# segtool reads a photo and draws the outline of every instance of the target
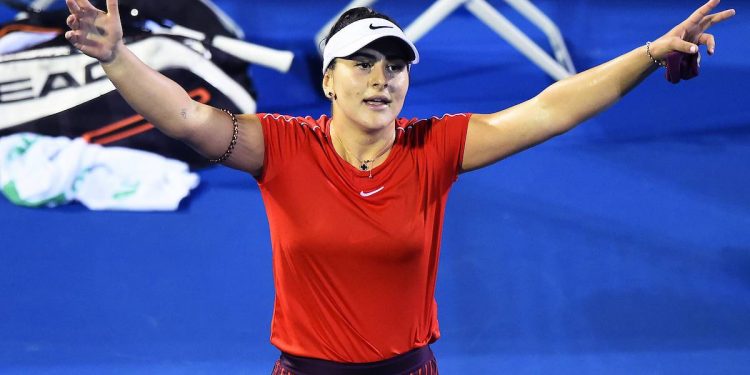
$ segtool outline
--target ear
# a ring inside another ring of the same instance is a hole
[[[322,85],[322,87],[324,95],[328,97],[329,93],[333,93],[333,73],[332,69],[327,69],[323,76]]]

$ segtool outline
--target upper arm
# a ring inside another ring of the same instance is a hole
[[[551,125],[554,121],[549,111],[540,102],[539,96],[502,111],[490,114],[475,114],[471,117],[467,131],[466,141],[462,165],[462,171],[469,171],[487,166],[557,135]]]
[[[196,103],[197,105],[189,116],[193,116],[195,121],[190,121],[191,125],[189,130],[184,135],[183,140],[198,152],[208,159],[217,159],[226,152],[231,142],[233,135],[233,128],[232,121],[229,115],[220,110],[204,104]],[[255,114],[247,114],[243,115],[236,115],[238,122],[238,136],[236,144],[230,157],[224,164],[233,168],[245,171],[255,176],[259,176],[263,168],[264,156],[264,138],[260,121]]]

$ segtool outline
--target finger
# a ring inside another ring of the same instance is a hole
[[[94,33],[90,32],[86,34],[85,35],[85,39],[94,43],[101,44],[105,44],[107,41],[107,37],[102,34],[105,34],[101,31],[98,32],[100,33]]]
[[[65,37],[75,48],[80,49],[82,45],[81,46],[80,40],[81,42],[82,38],[79,32],[75,31],[68,31],[65,33]]]
[[[670,47],[672,50],[682,52],[688,54],[693,54],[698,52],[698,47],[696,44],[677,38],[673,38],[670,44]]]
[[[66,21],[66,24],[73,30],[77,30],[80,28],[80,24],[79,20],[77,16],[70,14],[72,15],[69,15]]]
[[[84,11],[87,16],[95,17],[93,18],[95,18],[100,14],[104,13],[104,12],[100,10],[90,3],[89,0],[75,0],[73,1],[77,2],[83,13]]]
[[[736,13],[735,9],[731,9],[710,15],[704,18],[701,22],[701,26],[704,31],[713,25],[733,17]]]
[[[77,15],[81,13],[81,9],[75,0],[65,0],[66,4],[71,14],[75,14]]]
[[[95,48],[101,45],[97,42],[86,37],[79,31],[67,31],[65,34],[65,38],[76,48],[87,54],[93,53]]]
[[[119,17],[119,13],[118,2],[117,0],[107,0],[107,13],[115,17]]]
[[[707,46],[708,53],[712,55],[714,53],[716,44],[715,41],[714,35],[706,33],[703,33],[699,39],[699,44],[702,44]]]
[[[719,4],[720,0],[709,0],[708,2],[696,10],[687,20],[697,24],[699,24],[703,19],[705,17]]]
[[[92,5],[88,0],[76,0],[79,4],[81,8],[88,9],[98,9]]]

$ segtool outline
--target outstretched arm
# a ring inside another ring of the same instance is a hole
[[[111,82],[130,105],[166,135],[184,141],[207,158],[219,158],[229,146],[233,133],[232,121],[228,115],[217,109],[195,101],[178,84],[144,64],[124,44],[117,0],[107,0],[107,13],[97,9],[87,0],[65,0],[70,12],[67,23],[71,30],[66,33],[66,38],[77,48],[87,55],[99,60]],[[224,164],[258,175],[262,167],[264,150],[262,130],[257,116],[237,116],[240,123],[237,144],[232,155]]]
[[[552,85],[532,99],[503,111],[491,114],[477,114],[472,116],[468,130],[462,169],[467,171],[483,167],[563,133],[612,105],[659,67],[649,56],[645,45],[610,61]],[[712,25],[732,17],[736,12],[732,9],[713,14],[711,12],[721,0],[710,0],[687,19],[650,45],[649,51],[655,60],[664,60],[669,53],[675,51],[691,54],[698,53],[698,45],[705,44],[709,54],[714,54],[715,42],[713,35],[704,32]]]

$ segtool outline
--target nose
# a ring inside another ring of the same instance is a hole
[[[388,87],[388,74],[387,74],[385,61],[381,60],[372,67],[370,74],[370,85],[374,87],[380,87],[384,88]]]

